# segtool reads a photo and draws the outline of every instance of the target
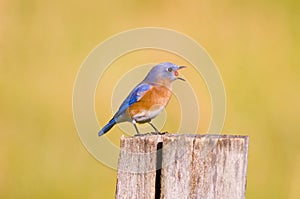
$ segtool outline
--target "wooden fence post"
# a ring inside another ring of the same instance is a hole
[[[118,167],[118,175],[116,191],[116,199],[122,199],[144,198],[155,199],[161,198],[172,199],[196,198],[207,199],[241,199],[245,198],[247,165],[248,145],[248,136],[222,135],[214,135],[208,134],[204,135],[182,134],[173,134],[153,135],[149,134],[147,135],[132,137],[121,137],[121,148]]]

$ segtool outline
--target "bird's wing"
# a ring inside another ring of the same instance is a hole
[[[128,107],[136,102],[138,102],[145,94],[148,91],[152,88],[152,85],[144,83],[142,83],[135,87],[124,101],[121,105],[119,109],[115,115],[114,118],[116,118],[122,114]]]

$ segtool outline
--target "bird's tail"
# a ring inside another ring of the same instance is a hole
[[[115,119],[113,118],[107,123],[109,124],[107,124],[99,131],[98,136],[100,136],[104,134],[110,130],[116,123]]]

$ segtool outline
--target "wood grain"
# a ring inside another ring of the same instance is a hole
[[[116,198],[161,198],[172,199],[180,198],[227,199],[245,199],[248,146],[248,136],[218,135],[169,134],[156,135],[148,135],[133,137],[121,137],[121,149],[118,168],[118,176],[116,192]],[[157,151],[158,142],[162,144],[162,149]],[[157,158],[158,153],[162,155],[162,158]],[[159,183],[156,181],[160,179]]]

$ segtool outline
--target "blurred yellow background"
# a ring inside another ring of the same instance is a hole
[[[152,1],[140,0],[118,1],[74,1],[0,0],[0,108],[0,198],[114,198],[116,178],[116,171],[101,164],[90,155],[80,141],[75,128],[72,115],[72,91],[77,71],[89,52],[98,44],[114,34],[137,27],[154,26],[174,29],[191,37],[204,46],[218,66],[226,88],[227,98],[227,115],[223,133],[250,135],[250,144],[247,187],[247,198],[263,199],[268,198],[298,198],[300,194],[300,147],[300,60],[300,3],[296,1],[260,1],[256,0],[247,2],[235,1],[186,1],[170,0]],[[101,119],[101,102],[95,105],[101,126],[108,120],[112,113],[108,108]],[[117,143],[121,133],[115,128],[108,136]],[[140,56],[138,63],[129,59],[123,63],[143,64],[143,60]],[[111,90],[107,89],[107,104],[111,99]],[[151,52],[147,52],[147,62],[151,61]],[[153,61],[165,59],[156,55]],[[207,126],[206,122],[199,129],[205,130]],[[177,106],[175,99],[170,105]],[[206,114],[210,114],[209,107]],[[116,70],[121,77],[121,72]]]

